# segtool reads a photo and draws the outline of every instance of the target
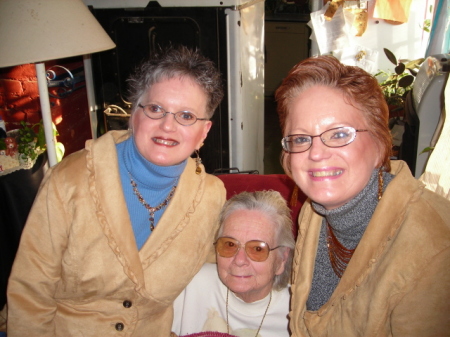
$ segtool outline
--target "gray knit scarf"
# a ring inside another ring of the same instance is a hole
[[[322,206],[312,201],[313,209],[325,218],[322,222],[314,271],[311,289],[306,305],[308,310],[316,311],[328,301],[340,280],[333,270],[329,259],[326,238],[326,221],[328,221],[337,239],[348,249],[353,249],[358,245],[373,214],[378,203],[378,170],[374,170],[368,183],[364,189],[353,199],[341,207],[331,210],[327,210]],[[389,173],[383,173],[384,183],[383,191],[394,176]]]

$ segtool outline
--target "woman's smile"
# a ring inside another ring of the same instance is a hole
[[[329,170],[312,170],[308,173],[314,178],[336,178],[341,175],[342,175],[344,171],[341,169],[331,169],[333,170],[327,169]]]
[[[167,146],[175,146],[179,144],[179,142],[175,141],[175,140],[159,138],[157,137],[152,138],[152,140],[157,144]]]

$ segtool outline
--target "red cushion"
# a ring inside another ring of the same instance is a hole
[[[298,195],[296,199],[292,200],[295,184],[293,180],[284,174],[271,174],[267,175],[251,174],[225,174],[216,176],[223,181],[227,192],[227,200],[234,195],[244,191],[251,192],[261,190],[274,190],[279,192],[286,200],[291,210],[291,215],[293,220],[294,232],[295,236],[297,233],[297,220],[302,205],[306,199],[306,196],[298,189]]]

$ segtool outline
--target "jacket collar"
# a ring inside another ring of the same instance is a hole
[[[137,249],[122,188],[115,186],[120,184],[120,176],[117,161],[116,144],[125,140],[131,136],[131,131],[111,131],[94,141],[88,142],[86,148],[88,152],[87,159],[87,164],[89,172],[89,184],[94,199],[97,205],[97,210],[102,228],[110,246],[123,266],[126,274],[137,286],[137,290],[145,288],[144,275],[145,271],[169,246],[189,222],[189,214],[194,212],[203,195],[205,175],[204,169],[200,175],[195,174],[195,163],[193,159],[189,158],[185,169],[181,176],[174,196],[159,222],[157,227],[139,252]]]
[[[421,195],[425,185],[414,179],[406,163],[402,161],[393,161],[391,173],[395,176],[388,186],[379,202],[364,234],[337,287],[328,301],[316,312],[319,316],[323,315],[334,303],[354,290],[367,277],[371,270],[371,266],[384,254],[392,239],[396,236],[399,229],[404,220],[408,204]],[[299,237],[309,236],[310,240],[302,240],[300,253],[310,257],[298,260],[303,264],[299,268],[298,274],[295,276],[298,282],[305,283],[305,303],[310,290],[312,279],[317,248],[322,220],[322,216],[314,212],[308,199],[308,205],[303,212],[304,216],[300,225],[301,230]]]

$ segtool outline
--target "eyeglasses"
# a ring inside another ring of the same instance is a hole
[[[280,246],[270,249],[268,244],[266,242],[258,240],[252,240],[245,243],[245,251],[248,257],[252,260],[256,262],[262,262],[268,259],[270,251],[274,250],[283,246]],[[236,255],[243,245],[237,240],[233,238],[227,237],[220,237],[214,244],[216,248],[216,251],[221,257],[230,258]]]
[[[281,142],[283,148],[286,152],[293,153],[301,153],[307,151],[312,146],[312,142],[313,138],[318,137],[321,139],[322,143],[328,147],[335,148],[342,147],[347,145],[354,141],[357,132],[365,132],[369,130],[357,129],[350,127],[339,127],[337,128],[329,129],[318,135],[312,136],[311,135],[299,134],[289,135],[283,138]]]
[[[169,114],[174,115],[175,120],[180,124],[184,126],[189,126],[195,124],[197,120],[210,120],[207,118],[199,118],[194,114],[188,111],[180,111],[175,113],[166,111],[165,109],[160,106],[156,104],[149,104],[144,106],[140,104],[137,105],[143,109],[144,114],[151,119],[160,119]]]

